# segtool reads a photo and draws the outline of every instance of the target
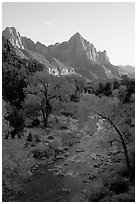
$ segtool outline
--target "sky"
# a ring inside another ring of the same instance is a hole
[[[59,42],[68,41],[72,35],[73,35],[78,31],[82,36],[84,38],[92,43],[98,51],[106,50],[111,63],[115,65],[130,65],[135,66],[135,6],[133,2],[92,2],[44,2],[40,3],[32,2],[31,3],[27,2],[4,2],[2,5],[2,31],[8,26],[13,26],[20,32],[21,36],[25,36],[32,39],[35,42],[39,41],[47,46]]]

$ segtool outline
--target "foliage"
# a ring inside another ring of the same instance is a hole
[[[12,130],[14,128],[10,127],[9,122],[9,121],[6,120],[7,115],[8,117],[7,109],[9,106],[10,105],[3,100],[2,103],[2,120],[3,118],[2,125],[2,135],[5,140],[6,136],[7,138],[8,136]]]
[[[82,77],[78,75],[70,75],[69,77],[69,75],[65,77],[68,81],[68,82],[74,86],[75,88],[75,90],[71,97],[71,101],[76,102],[79,100],[79,97],[81,93],[85,90],[89,90],[90,88],[90,84],[88,87],[88,83],[86,83],[85,79]]]
[[[32,112],[36,114],[36,113],[41,111],[43,118],[44,126],[47,126],[48,118],[51,113],[54,112],[58,113],[64,106],[65,105],[70,102],[70,98],[74,91],[74,86],[70,84],[69,83],[65,78],[61,78],[53,76],[48,75],[44,75],[40,73],[38,73],[34,75],[30,82],[30,84],[25,91],[26,91],[27,95],[25,101],[24,108],[32,113]]]
[[[68,116],[75,118],[77,117],[77,112],[78,104],[74,102],[71,101],[67,103],[64,103],[61,110],[60,111],[61,114],[70,117]]]
[[[35,162],[34,159],[30,153],[30,149],[28,149],[24,147],[26,142],[24,138],[22,138],[18,139],[17,137],[14,139],[12,139],[11,137],[6,140],[3,140],[3,179],[3,183],[11,190],[19,191],[18,190],[20,183],[20,179],[25,179],[29,176],[31,175],[31,174],[30,170],[33,165],[34,167]]]
[[[88,116],[90,116],[90,114],[94,114],[97,115],[106,121],[106,128],[108,125],[108,128],[114,128],[114,129],[118,135],[121,141],[122,146],[124,151],[124,154],[128,170],[129,176],[131,179],[132,175],[132,171],[129,160],[127,147],[126,144],[124,136],[127,132],[129,138],[129,131],[132,130],[131,133],[132,135],[134,131],[134,126],[131,130],[129,126],[130,125],[132,125],[132,123],[134,116],[134,104],[129,106],[130,105],[125,106],[115,98],[116,99],[104,97],[100,98],[92,94],[92,95],[87,94],[83,94],[81,98],[79,109],[79,116],[80,120],[84,121],[87,120]]]
[[[81,97],[80,104],[79,102],[79,107],[78,111],[80,118],[81,121],[86,121],[88,116],[93,113],[97,114],[99,113],[105,117],[107,117],[118,126],[121,130],[123,132],[126,134],[128,129],[128,131],[129,133],[132,128],[134,129],[134,120],[135,116],[134,114],[135,112],[134,107],[134,103],[126,104],[121,103],[115,96],[115,98],[111,97],[113,98],[104,97],[100,98],[97,96],[93,94],[82,94]]]
[[[39,142],[39,144],[38,142],[34,148],[32,148],[33,156],[35,159],[43,159],[44,157],[44,159],[49,157],[49,152],[48,154],[49,150],[49,149],[48,145],[42,142]]]
[[[92,85],[92,92],[97,95],[100,96],[109,96],[111,97],[112,95],[118,98],[121,102],[126,103],[130,102],[130,99],[131,95],[135,93],[135,80],[133,79],[128,78],[126,75],[123,75],[121,80],[117,81],[119,80],[103,83],[104,82],[98,82],[98,86],[97,84],[96,87],[95,89],[95,85],[97,82],[93,84]]]
[[[76,135],[76,131],[70,131],[68,132],[64,131],[60,131],[59,133],[59,130],[56,134],[59,139],[60,137],[62,141],[62,145],[65,146],[70,147],[74,145],[74,144],[79,142],[80,141],[80,137],[77,133]]]
[[[113,110],[118,107],[119,101],[116,99],[105,97],[103,97],[101,98],[93,94],[88,94],[86,93],[81,95],[80,103],[79,104],[78,115],[84,122],[84,120],[86,121],[88,116],[92,115],[92,113],[96,114],[101,113],[102,115],[107,117],[108,116],[113,118]]]
[[[13,127],[12,128],[11,134],[12,138],[14,138],[16,134],[17,135],[20,137],[23,131],[24,127],[24,117],[23,112],[22,110],[15,107],[16,106],[9,105],[7,109],[7,113],[6,120],[10,121],[9,122],[9,125]]]
[[[18,191],[23,178],[24,179],[28,178],[31,174],[30,170],[31,168],[35,163],[34,159],[30,153],[30,149],[25,147],[26,143],[26,138],[24,137],[21,138],[15,137],[15,139],[12,139],[10,135],[10,128],[8,123],[5,119],[6,113],[5,108],[2,109],[4,110],[3,117],[3,127],[2,147],[3,145],[2,152],[2,162],[3,182],[4,186],[10,190],[17,192],[19,192]],[[9,137],[6,140],[6,136],[8,132]],[[5,106],[5,103],[2,104]]]
[[[109,82],[106,83],[106,84],[99,82],[98,87],[98,88],[95,93],[95,94],[99,95],[103,95],[108,96],[112,94],[112,84]]]
[[[125,102],[126,96],[127,95],[126,86],[120,85],[118,92],[118,98],[122,103]]]
[[[25,95],[22,88],[27,87],[27,78],[37,71],[43,70],[43,65],[34,60],[25,59],[21,58],[18,56],[10,42],[3,39],[2,60],[2,77],[3,75],[2,84],[3,99],[7,102],[9,102],[13,105],[19,108],[21,107],[21,104],[24,99]]]

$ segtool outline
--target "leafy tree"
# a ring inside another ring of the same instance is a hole
[[[119,100],[123,103],[125,102],[127,91],[126,86],[122,85],[120,85],[118,95]]]
[[[134,89],[135,84],[134,87],[132,83],[130,85],[126,86],[127,85],[122,85],[122,83],[119,87],[119,89],[114,89],[112,93],[113,96],[118,98],[122,103],[130,103],[134,97],[135,91],[135,87]]]
[[[114,81],[113,84],[113,90],[116,89],[118,89],[120,85],[120,82],[116,81]]]
[[[119,96],[119,90],[118,89],[114,89],[112,92],[112,96],[115,98],[118,98]]]
[[[3,99],[8,102],[9,102],[13,105],[20,108],[21,107],[21,103],[24,99],[25,96],[23,92],[23,88],[27,86],[27,84],[25,80],[25,77],[21,75],[13,65],[4,64],[3,66],[2,73],[3,78],[2,83],[2,91]]]
[[[16,108],[21,108],[21,105],[25,97],[25,95],[23,91],[23,88],[27,87],[27,78],[37,71],[42,71],[43,69],[43,65],[34,60],[25,59],[25,55],[24,58],[22,58],[16,53],[15,49],[7,39],[6,41],[3,37],[2,46],[2,92],[3,98],[6,102],[10,102],[11,105],[18,107]]]
[[[34,158],[33,158],[31,152],[30,154],[30,149],[25,147],[26,143],[26,138],[24,137],[20,138],[16,137],[13,139],[11,135],[12,128],[6,118],[8,114],[7,107],[8,109],[9,104],[5,103],[5,101],[3,101],[2,106],[3,119],[2,128],[2,172],[3,192],[3,197],[5,196],[6,198],[5,189],[8,189],[8,192],[12,191],[17,193],[20,189],[20,187],[22,180],[28,178],[31,174],[30,170],[35,164]]]
[[[108,96],[112,94],[112,84],[109,82],[107,82],[104,88],[104,93],[107,97]]]
[[[17,137],[21,137],[21,135],[23,131],[24,127],[24,116],[23,111],[15,106],[11,105],[9,105],[7,109],[8,114],[6,118],[7,121],[8,119],[10,126],[12,126],[11,137],[14,138],[16,134],[17,135],[19,136]]]
[[[75,87],[75,91],[71,97],[71,101],[77,102],[79,99],[80,94],[85,90],[87,89],[86,86],[87,88],[87,84],[84,78],[78,75],[70,75],[69,77],[69,75],[65,77],[68,81],[70,83]]]
[[[5,136],[6,140],[9,136],[10,135],[13,139],[15,136],[16,135],[20,136],[22,131],[23,131],[24,125],[24,121],[23,119],[21,110],[18,110],[16,107],[12,106],[8,103],[7,103],[3,100],[2,104],[3,108],[2,106],[3,115],[2,113],[3,117],[3,124],[2,122],[3,127],[1,128],[3,128],[3,132]]]
[[[135,93],[135,80],[134,79],[130,79],[125,75],[122,76],[121,85],[122,85],[126,87],[126,92],[125,103],[131,102],[130,101],[130,99],[131,95]]]
[[[84,87],[84,91],[86,94],[86,92],[90,94],[91,93],[94,91],[95,87],[95,86],[94,84],[94,88],[91,80],[86,80],[86,82]],[[94,83],[95,83],[95,82],[94,81]]]
[[[27,94],[27,98],[26,96],[24,107],[27,107],[27,109],[35,112],[41,112],[41,113],[43,117],[44,126],[46,127],[48,122],[49,115],[50,115],[52,111],[57,112],[62,108],[62,106],[70,101],[70,97],[74,92],[74,86],[69,83],[65,78],[60,78],[55,76],[49,75],[43,75],[43,73],[36,73],[32,79],[31,78],[30,84],[25,91]]]
[[[3,139],[7,138],[10,133],[12,129],[12,127],[10,127],[9,121],[6,120],[6,118],[8,115],[7,109],[9,105],[10,104],[7,104],[3,99],[2,104],[2,120],[3,118],[2,125],[2,138],[5,138]]]
[[[103,83],[99,82],[98,87],[97,91],[96,89],[96,94],[99,95],[99,94],[103,94],[105,85]]]

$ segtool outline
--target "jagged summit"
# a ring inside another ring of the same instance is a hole
[[[47,59],[55,58],[56,59],[68,66],[72,67],[80,74],[87,78],[100,78],[104,79],[109,78],[114,78],[116,75],[116,78],[120,78],[119,72],[117,71],[115,66],[110,63],[106,50],[97,52],[97,51],[94,45],[90,42],[83,38],[79,32],[77,32],[67,41],[65,41],[61,43],[56,43],[55,45],[51,45],[47,46],[43,44],[38,41],[35,43],[30,39],[26,37],[22,37],[16,29],[15,27],[7,27],[3,32],[3,36],[11,42],[14,47],[24,50],[29,51],[34,53],[31,55],[39,54]]]
[[[80,33],[78,32],[77,32],[70,38],[81,38],[82,37]]]
[[[4,31],[8,31],[11,32],[11,31],[15,33],[17,32],[16,28],[13,26],[9,27],[6,27]]]
[[[17,31],[15,27],[7,27],[3,32],[3,36],[11,42],[13,46],[17,47],[21,49],[27,49],[34,52],[37,52],[47,57],[53,56],[59,58],[59,60],[63,60],[63,62],[65,58],[65,63],[66,63],[71,66],[72,65],[70,62],[73,57],[76,59],[83,56],[88,58],[92,63],[104,64],[109,63],[109,59],[107,55],[106,50],[97,52],[97,51],[93,44],[83,38],[79,32],[77,32],[67,41],[61,43],[57,43],[54,45],[46,46],[38,41],[35,43],[30,39],[26,37],[21,37],[20,33]],[[72,57],[71,58],[71,59],[68,58]]]
[[[82,35],[78,32],[77,31],[74,35],[77,36],[75,35],[80,36]]]
[[[7,28],[3,31],[2,35],[7,39],[9,39],[9,40],[12,44],[14,46],[19,48],[24,49],[24,47],[21,40],[21,36],[19,32],[17,31],[15,27],[5,27]]]
[[[84,39],[82,36],[79,32],[76,32],[69,40],[68,42],[74,41],[80,43],[82,43]]]
[[[102,64],[105,64],[110,63],[106,50],[102,51],[104,52],[99,51],[98,54],[98,62]]]

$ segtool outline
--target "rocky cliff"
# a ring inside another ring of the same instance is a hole
[[[13,46],[23,51],[24,53],[24,50],[30,53],[30,51],[32,56],[38,59],[42,58],[46,58],[46,60],[51,59],[53,58],[54,64],[56,60],[56,63],[59,70],[59,65],[63,64],[66,70],[64,72],[64,68],[62,73],[72,73],[76,72],[87,78],[92,79],[90,78],[99,79],[103,79],[103,80],[116,78],[120,79],[119,69],[115,66],[110,63],[107,53],[105,50],[102,53],[101,51],[97,52],[97,51],[93,44],[86,40],[78,33],[74,34],[68,41],[65,41],[61,43],[56,43],[55,45],[45,46],[45,45],[38,42],[35,43],[30,39],[26,37],[22,37],[16,30],[14,27],[7,27],[3,32],[3,36],[11,42]],[[38,55],[37,57],[35,56]]]

